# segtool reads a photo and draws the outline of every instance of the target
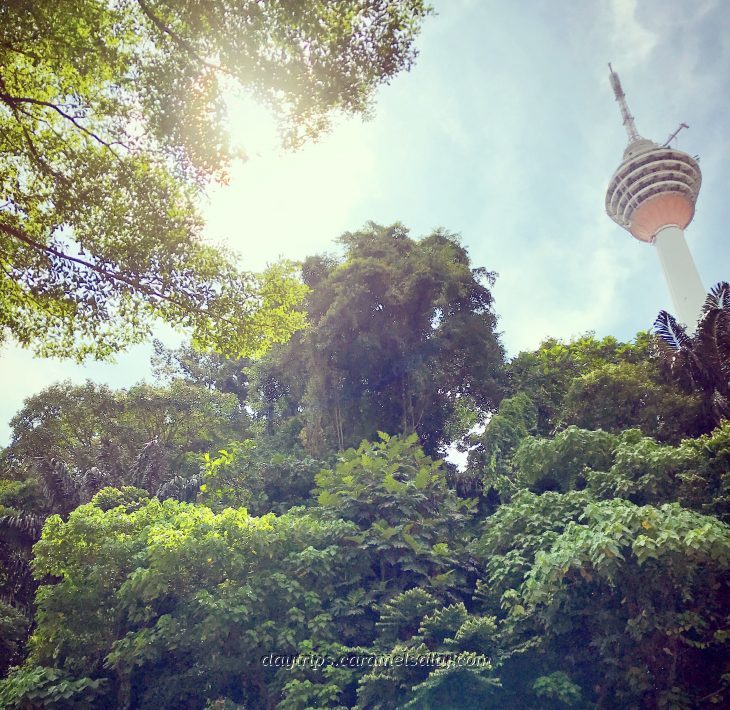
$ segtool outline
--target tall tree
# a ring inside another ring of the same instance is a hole
[[[224,180],[232,154],[226,132],[224,93],[240,85],[278,112],[287,143],[294,145],[325,130],[334,112],[366,113],[376,88],[410,66],[415,56],[413,41],[428,10],[421,0],[267,2],[223,0],[213,3],[175,0],[70,0],[63,3],[10,0],[0,5],[0,337],[10,336],[45,355],[104,357],[146,336],[156,316],[191,330],[196,343],[234,355],[249,354],[286,338],[304,322],[296,306],[304,292],[290,265],[280,265],[261,277],[239,270],[232,256],[201,242],[202,223],[195,207],[197,192],[211,178]]]
[[[388,433],[418,433],[428,453],[435,453],[445,442],[447,425],[467,400],[483,411],[493,409],[500,399],[503,352],[497,333],[490,288],[495,275],[482,268],[471,268],[467,252],[455,236],[439,230],[417,242],[401,224],[385,227],[371,223],[364,230],[340,237],[346,251],[341,262],[317,257],[304,262],[303,272],[312,292],[305,301],[312,327],[272,354],[259,372],[262,396],[289,400],[305,419],[302,437],[310,450],[342,449],[374,437],[379,429]]]

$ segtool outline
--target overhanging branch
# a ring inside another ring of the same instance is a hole
[[[116,273],[82,258],[69,255],[51,246],[44,245],[36,241],[22,231],[10,225],[0,223],[0,230],[12,237],[36,250],[79,265],[91,270],[109,280],[122,283],[147,296],[165,301],[184,310],[190,310],[184,304],[136,280],[121,274]]]
[[[13,109],[17,109],[19,104],[30,104],[49,108],[56,112],[61,116],[72,123],[76,128],[111,151],[115,155],[112,145],[120,145],[126,149],[129,149],[125,144],[120,141],[109,142],[100,137],[97,133],[89,129],[79,122],[77,118],[66,112],[54,103],[29,97],[18,97],[7,94],[4,89],[0,94],[0,100],[4,102]],[[0,84],[5,90],[5,86],[0,77]]]
[[[233,74],[222,66],[208,61],[200,56],[193,44],[177,33],[157,16],[154,13],[145,0],[137,0],[139,6],[143,13],[162,34],[169,37],[180,47],[202,64],[214,70],[233,76]]]
[[[184,312],[196,312],[203,316],[225,323],[237,330],[241,325],[224,316],[214,317],[204,311],[196,304],[185,304],[131,277],[116,273],[80,257],[73,256],[51,246],[44,245],[38,242],[21,230],[10,225],[0,222],[0,231],[30,247],[42,253],[56,257],[70,263],[78,264],[98,274],[109,281],[121,283],[148,297],[164,301]],[[259,323],[258,327],[265,329],[274,329],[274,325],[267,323]]]

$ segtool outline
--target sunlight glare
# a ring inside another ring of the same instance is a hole
[[[228,129],[232,146],[234,153],[241,153],[249,160],[281,153],[280,140],[273,112],[239,90],[231,87],[226,96],[226,105],[228,117]]]
[[[337,250],[333,240],[345,231],[360,226],[365,220],[353,213],[365,194],[376,200],[381,195],[375,179],[376,166],[374,145],[378,139],[376,122],[368,123],[353,119],[340,121],[316,143],[308,143],[295,152],[282,149],[275,119],[271,112],[251,99],[238,95],[231,95],[228,101],[232,144],[245,152],[247,159],[237,161],[231,166],[229,183],[209,189],[207,203],[202,206],[206,224],[206,236],[212,243],[224,245],[239,254],[243,268],[259,270],[284,255],[296,260],[318,252]]]

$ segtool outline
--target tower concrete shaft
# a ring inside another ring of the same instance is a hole
[[[706,292],[686,242],[683,230],[676,226],[666,226],[657,232],[654,242],[674,307],[674,314],[678,321],[686,325],[689,331],[693,332],[699,319],[706,296]]]

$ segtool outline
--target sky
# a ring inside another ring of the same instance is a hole
[[[432,0],[437,14],[429,18],[417,43],[420,52],[413,69],[379,90],[372,120],[342,119],[322,141],[291,154],[279,150],[270,116],[243,99],[230,98],[230,129],[235,141],[247,151],[250,160],[234,166],[228,186],[212,188],[201,207],[207,221],[207,239],[238,251],[244,266],[255,271],[282,256],[298,260],[314,253],[337,252],[336,237],[372,221],[386,225],[400,220],[416,238],[440,227],[459,234],[474,263],[499,273],[493,293],[502,339],[509,355],[538,346],[548,335],[567,339],[589,331],[626,340],[651,325],[660,309],[672,310],[656,253],[616,226],[604,212],[604,192],[625,148],[626,137],[608,79],[607,61],[618,71],[640,134],[661,143],[684,121],[691,127],[679,134],[677,148],[700,157],[703,181],[694,220],[685,234],[705,286],[730,278],[730,243],[725,232],[730,221],[730,2],[718,0]],[[1,349],[0,444],[9,441],[9,421],[26,399],[59,380],[94,381],[124,388],[150,376],[150,343],[132,348],[112,362],[82,364],[38,358],[10,344]],[[162,325],[156,335],[172,347],[185,339]]]

